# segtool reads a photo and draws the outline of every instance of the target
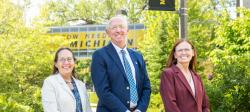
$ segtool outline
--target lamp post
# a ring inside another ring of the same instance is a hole
[[[180,17],[179,22],[180,20],[179,27],[179,34],[181,39],[186,39],[187,37],[187,16],[188,14],[187,13],[186,0],[180,0],[180,4],[179,15]]]

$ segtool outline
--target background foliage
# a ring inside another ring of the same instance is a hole
[[[143,10],[145,7],[146,0],[130,0],[129,2],[124,0],[105,0],[101,1],[95,0],[81,0],[77,1],[73,0],[56,1],[46,3],[42,8],[40,16],[34,19],[33,26],[29,27],[25,26],[25,22],[22,18],[25,7],[29,7],[29,1],[23,6],[13,4],[10,0],[0,0],[0,49],[2,52],[0,55],[0,87],[0,112],[42,112],[41,97],[41,87],[44,79],[51,74],[53,62],[54,52],[64,42],[56,43],[47,33],[47,27],[69,25],[70,21],[82,20],[89,24],[103,24],[111,17],[115,15],[115,12],[119,9],[124,9],[128,11],[128,17],[131,23],[143,23],[147,27],[143,42],[141,41],[138,50],[143,53],[146,63],[152,87],[152,92],[148,112],[157,112],[164,111],[163,105],[159,91],[160,76],[162,71],[165,67],[169,52],[173,44],[179,37],[178,29],[179,27],[177,12],[153,11]],[[246,112],[250,110],[250,53],[250,9],[239,8],[237,12],[242,15],[236,18],[232,18],[227,7],[234,5],[232,0],[204,0],[201,2],[197,0],[188,1],[188,39],[194,43],[198,51],[198,63],[197,70],[203,80],[208,95],[210,99],[211,109],[216,112],[226,112],[230,111],[237,112]],[[93,90],[88,67],[92,59],[86,59],[77,61],[77,71],[79,79],[87,83],[89,90]],[[96,103],[98,99],[91,91],[91,102]],[[212,74],[213,80],[207,80],[207,74]],[[98,5],[100,1],[102,5]]]

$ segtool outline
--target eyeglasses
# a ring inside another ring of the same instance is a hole
[[[117,30],[118,28],[121,29],[125,29],[127,27],[124,25],[117,25],[113,26],[110,26],[110,29],[113,30]]]
[[[180,52],[184,52],[182,51],[188,52],[192,50],[193,49],[187,48],[183,48],[185,49],[178,49],[175,51]]]
[[[73,61],[73,58],[72,57],[68,57],[66,58],[60,58],[59,61],[62,62],[66,62],[64,61],[71,62]]]

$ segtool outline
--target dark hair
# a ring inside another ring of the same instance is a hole
[[[172,49],[169,56],[167,63],[167,67],[171,67],[174,63],[175,66],[177,64],[177,60],[174,55],[174,54],[176,50],[176,46],[183,42],[186,42],[190,44],[194,52],[194,55],[191,60],[189,64],[189,69],[193,70],[194,72],[196,69],[196,61],[197,55],[196,50],[191,42],[185,39],[180,39],[178,40],[177,40]]]
[[[59,51],[66,50],[67,50],[71,52],[75,63],[76,59],[74,55],[72,50],[70,48],[66,47],[61,47],[63,48],[60,48],[56,51],[54,60],[53,73],[54,74],[59,73],[59,71],[57,67],[54,65],[57,63],[58,59],[58,54],[61,52]],[[76,76],[75,67],[74,67],[72,72],[72,76],[76,78]]]

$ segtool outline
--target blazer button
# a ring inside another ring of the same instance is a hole
[[[128,104],[131,102],[127,101],[127,105]]]
[[[129,90],[129,87],[127,85],[126,89]]]

